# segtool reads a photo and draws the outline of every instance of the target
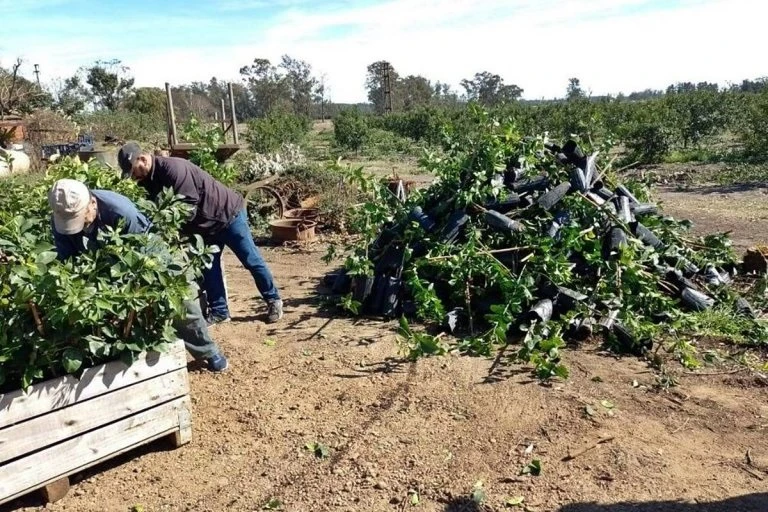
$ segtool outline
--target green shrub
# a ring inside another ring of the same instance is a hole
[[[768,160],[768,88],[758,95],[755,95],[750,98],[744,98],[746,106],[742,119],[736,129],[738,137],[744,145],[744,150],[748,157],[758,160]]]
[[[237,177],[237,172],[233,165],[219,163],[216,156],[218,147],[224,142],[224,133],[218,125],[206,126],[201,123],[193,116],[183,127],[183,139],[197,146],[189,155],[189,159],[216,179],[227,185],[232,185]]]
[[[154,115],[123,111],[112,112],[108,111],[100,111],[77,116],[75,120],[84,131],[92,133],[96,141],[104,140],[105,136],[110,135],[122,140],[134,140],[141,141],[155,147],[159,147],[167,142],[166,122],[164,118]]]
[[[246,137],[250,144],[252,150],[258,153],[266,153],[278,151],[284,143],[300,144],[311,129],[311,120],[306,117],[277,111],[273,111],[265,117],[251,120],[248,124],[248,132]]]
[[[671,149],[671,135],[668,129],[659,123],[653,122],[641,122],[628,127],[624,136],[624,143],[629,152],[627,159],[634,162],[635,161],[645,164],[662,162]]]
[[[370,130],[366,117],[356,108],[343,110],[334,119],[334,137],[337,144],[341,147],[357,151],[361,149],[368,139]]]

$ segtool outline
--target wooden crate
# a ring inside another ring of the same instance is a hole
[[[113,362],[87,369],[79,379],[70,376],[54,379],[34,385],[25,393],[19,390],[0,396],[0,505],[41,488],[47,500],[54,501],[67,493],[68,476],[154,440],[169,435],[177,447],[191,441],[191,410],[185,348],[180,341],[167,354],[148,353],[130,366],[120,362]]]

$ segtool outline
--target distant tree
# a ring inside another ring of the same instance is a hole
[[[569,79],[569,81],[566,92],[566,99],[571,100],[583,98],[586,96],[582,88],[580,83],[580,79],[574,77]]]
[[[165,114],[166,106],[166,95],[164,90],[156,87],[142,87],[134,90],[131,95],[126,98],[123,105],[127,111],[161,117]]]
[[[416,107],[428,105],[431,101],[434,94],[434,90],[432,84],[425,77],[421,76],[410,75],[406,77],[398,80],[396,89],[401,102],[405,110],[410,110]]]
[[[290,90],[286,81],[279,71],[268,59],[256,58],[250,66],[245,66],[240,69],[240,73],[248,89],[251,100],[254,106],[254,112],[257,117],[263,117],[273,110],[285,110],[291,108]]]
[[[122,65],[120,60],[114,59],[107,61],[97,61],[90,67],[85,69],[85,82],[90,88],[90,93],[94,105],[112,111],[117,110],[121,103],[130,93],[134,85],[135,79],[124,76],[131,70],[126,66]]]
[[[35,109],[48,106],[52,103],[52,99],[49,93],[40,88],[37,84],[32,82],[21,76],[20,71],[23,62],[21,59],[17,59],[10,69],[0,68],[0,116],[7,115],[13,113],[29,113]]]
[[[319,78],[313,92],[313,102],[320,108],[318,113],[321,120],[325,120],[327,113],[326,108],[330,94],[330,89],[327,84],[327,76],[323,73]]]
[[[493,106],[505,102],[517,101],[523,93],[523,89],[518,86],[513,84],[505,85],[503,79],[498,75],[485,71],[480,73],[476,73],[473,79],[463,79],[460,83],[465,90],[467,99],[475,101],[487,106]]]
[[[80,76],[77,74],[63,80],[59,78],[53,81],[50,88],[53,99],[53,109],[65,115],[70,116],[81,113],[85,108],[88,102],[89,94]]]
[[[313,92],[318,82],[316,78],[312,76],[312,70],[310,65],[304,61],[293,58],[287,55],[282,55],[280,67],[283,74],[282,79],[285,83],[293,109],[293,114],[310,116],[313,97]]]
[[[768,88],[768,77],[764,77],[753,80],[744,79],[741,84],[732,88],[741,92],[752,93],[759,93]]]

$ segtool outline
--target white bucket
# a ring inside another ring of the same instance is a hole
[[[29,172],[30,168],[30,159],[28,155],[22,151],[8,150],[0,148],[0,177],[4,177],[13,174],[25,174]],[[10,160],[10,164],[9,166],[8,160]]]

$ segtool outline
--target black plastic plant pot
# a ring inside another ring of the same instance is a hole
[[[634,233],[637,238],[645,244],[656,249],[659,249],[663,247],[663,243],[652,231],[642,224],[638,222],[634,228]]]
[[[551,319],[553,311],[553,304],[552,300],[548,299],[544,299],[538,301],[529,311],[527,317],[530,321],[535,319],[543,323],[547,322]]]
[[[484,213],[485,221],[489,226],[498,231],[513,233],[522,231],[524,228],[520,222],[513,220],[498,212],[489,210]]]
[[[631,193],[632,192],[623,185],[619,185],[616,189],[616,194],[622,196],[627,197],[631,203],[635,204],[639,204],[641,202]]]
[[[332,292],[335,294],[346,294],[350,291],[352,284],[352,278],[348,274],[347,270],[343,269],[336,277],[332,287]]]
[[[562,151],[568,158],[568,162],[573,164],[582,169],[586,169],[587,159],[583,152],[579,147],[575,141],[571,139],[567,141],[563,146]]]
[[[593,192],[602,198],[606,201],[611,199],[616,195],[608,189],[604,187],[600,186],[602,187],[595,187]]]
[[[519,180],[513,183],[512,187],[514,191],[520,194],[546,189],[549,184],[549,178],[543,174],[532,178]]]
[[[757,317],[751,305],[747,300],[742,297],[738,297],[735,302],[735,309],[736,313],[742,316],[753,319]]]
[[[394,318],[397,314],[401,289],[402,289],[402,280],[394,277],[389,277],[382,280],[383,284],[382,289],[382,296],[380,314],[386,318]]]
[[[621,247],[627,245],[627,239],[626,234],[623,229],[617,226],[613,226],[607,235],[607,241],[608,253],[609,255],[618,253]]]
[[[577,167],[573,167],[570,172],[570,182],[574,190],[585,192],[589,189],[586,178],[583,171]]]
[[[707,284],[713,286],[726,286],[730,285],[732,281],[729,275],[725,272],[720,272],[713,264],[709,264],[705,266],[703,273],[704,277],[707,281]]]
[[[599,323],[603,328],[609,331],[612,330],[618,316],[618,310],[611,310],[605,315],[600,319]]]
[[[417,312],[417,306],[416,302],[412,299],[407,299],[402,301],[401,311],[403,315],[409,318],[415,317]]]
[[[571,189],[571,184],[567,182],[564,182],[539,197],[538,202],[539,206],[548,211],[560,202],[568,193]]]
[[[590,188],[596,177],[597,173],[596,165],[597,153],[593,153],[587,157],[585,169],[584,174],[588,188]]]
[[[647,203],[643,203],[641,204],[632,204],[631,209],[632,213],[636,216],[651,215],[657,215],[659,211],[658,205]]]
[[[619,196],[614,200],[616,207],[617,211],[617,215],[620,220],[626,224],[633,223],[634,219],[630,209],[630,199],[625,196]]]
[[[703,293],[686,286],[681,293],[681,303],[687,308],[693,311],[704,311],[711,308],[715,303],[714,299]]]
[[[448,218],[445,225],[442,230],[441,237],[444,242],[449,244],[455,242],[459,235],[463,227],[470,219],[469,215],[462,211],[455,211]]]
[[[586,196],[596,204],[599,206],[605,205],[606,201],[603,197],[594,192],[589,191],[591,192],[587,192]]]
[[[556,238],[559,232],[562,227],[557,221],[553,221],[551,225],[549,227],[546,233],[548,237],[552,238]]]
[[[329,287],[333,287],[333,285],[336,281],[341,272],[342,271],[335,271],[324,275],[323,280],[322,278],[323,285]]]
[[[558,311],[563,312],[569,311],[575,308],[579,302],[586,300],[588,296],[577,291],[563,287],[557,287],[557,291],[556,295],[555,304]]]
[[[411,248],[412,250],[412,256],[415,258],[424,257],[422,256],[426,255],[429,249],[428,245],[421,239],[413,244]]]
[[[352,279],[352,284],[351,288],[352,292],[352,298],[356,301],[364,304],[371,294],[375,280],[375,276],[354,276]]]
[[[411,211],[408,216],[409,219],[418,223],[424,231],[431,232],[435,228],[436,224],[434,220],[424,213],[420,206],[415,206]]]
[[[594,333],[594,320],[589,317],[575,321],[577,322],[574,326],[573,335],[574,339],[579,341],[583,341],[591,337]]]
[[[510,269],[515,270],[517,267],[520,257],[518,253],[514,251],[509,251],[505,252],[494,253],[493,256],[506,267]]]
[[[485,209],[496,211],[500,213],[506,213],[520,206],[521,202],[521,197],[516,193],[509,193],[506,198],[502,199],[503,200],[489,202],[484,205]]]
[[[685,277],[682,271],[677,269],[672,269],[668,271],[666,276],[669,281],[680,289],[688,288],[696,290],[697,286],[692,281]]]
[[[402,266],[405,252],[405,247],[398,245],[390,245],[383,253],[376,264],[375,271],[377,273],[389,272],[394,274]]]
[[[643,354],[644,350],[650,350],[652,347],[652,340],[642,340],[640,339],[619,321],[615,321],[612,330],[619,345],[619,350],[639,356]]]

